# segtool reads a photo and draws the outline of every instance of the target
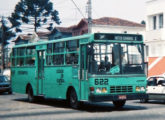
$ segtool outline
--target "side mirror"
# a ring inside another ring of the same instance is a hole
[[[145,62],[144,65],[144,72],[147,77],[148,75],[148,62]]]

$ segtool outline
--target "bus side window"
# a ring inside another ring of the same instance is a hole
[[[53,64],[56,65],[63,65],[64,63],[64,55],[62,54],[60,55],[54,55],[53,58]]]
[[[64,42],[57,42],[59,43],[54,43],[53,46],[53,52],[55,53],[60,52],[64,52],[64,48],[65,46]]]
[[[52,55],[47,55],[47,59],[46,62],[47,60],[47,65],[51,65],[52,61]]]
[[[66,54],[66,64],[78,64],[78,54],[76,53],[72,53],[70,54]]]
[[[66,44],[67,50],[68,52],[73,51],[78,51],[79,49],[79,40],[73,40],[71,41],[67,41]]]
[[[27,66],[31,66],[35,65],[35,46],[30,46],[32,47],[27,47],[26,50],[26,64]]]
[[[24,62],[25,56],[24,51],[25,53],[25,48],[17,48],[17,51],[15,48],[14,51],[13,55],[16,55],[13,57],[18,56],[14,59],[16,60],[16,65],[17,66],[24,66]],[[13,62],[14,62],[15,62],[14,60]],[[14,65],[15,63],[13,63]]]

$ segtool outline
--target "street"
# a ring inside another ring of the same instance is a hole
[[[104,119],[108,120],[109,119],[114,120],[112,119],[119,120],[150,120],[164,120],[165,116],[165,104],[161,101],[151,101],[148,103],[143,103],[143,104],[138,101],[127,101],[126,105],[121,109],[116,109],[114,108],[112,103],[111,102],[101,103],[97,103],[93,104],[89,103],[85,103],[79,110],[75,110],[70,108],[67,106],[65,101],[60,101],[52,99],[41,100],[35,103],[28,103],[26,95],[18,94],[14,93],[13,95],[9,95],[4,93],[5,94],[0,94],[0,120],[53,120],[99,120]]]

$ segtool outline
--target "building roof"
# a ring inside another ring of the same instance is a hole
[[[61,32],[72,32],[72,30],[77,26],[75,25],[68,27],[57,27],[55,28]]]
[[[148,66],[149,66],[148,69],[148,76],[152,76],[161,75],[165,74],[165,66],[164,68],[165,64],[164,60],[165,62],[165,57],[149,57]]]
[[[92,23],[94,24],[101,25],[107,25],[118,26],[122,26],[137,27],[145,27],[145,25],[130,21],[118,18],[110,17],[104,17],[97,19],[93,19]]]
[[[97,25],[104,25],[119,26],[134,27],[145,27],[145,25],[143,24],[137,23],[132,21],[126,20],[120,18],[110,17],[101,17],[103,18],[94,19],[92,20],[92,24]],[[75,25],[68,27],[68,29],[73,30],[78,28],[85,23],[88,24],[87,19],[83,19],[76,25]],[[64,29],[66,29],[65,27]]]
[[[34,36],[35,32],[34,34],[22,34],[20,35],[14,40],[11,42],[15,42],[20,39],[26,41],[27,41],[31,40]],[[42,39],[48,39],[48,37],[50,33],[51,32],[38,32],[36,33],[39,38]]]

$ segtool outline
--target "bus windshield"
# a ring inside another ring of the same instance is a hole
[[[93,43],[95,44],[88,45],[88,60],[89,66],[88,64],[89,73],[94,74],[138,74],[136,73],[140,74],[144,73],[144,69],[143,50],[143,45],[141,44],[136,44],[112,43]]]

